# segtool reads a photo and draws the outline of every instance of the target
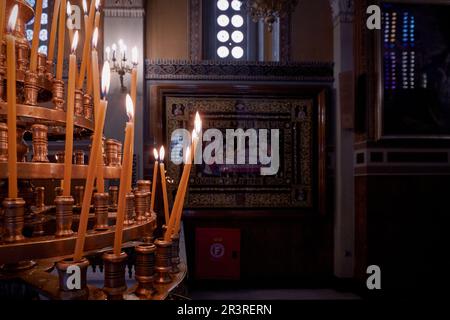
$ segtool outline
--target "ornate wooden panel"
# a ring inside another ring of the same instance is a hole
[[[294,207],[309,208],[313,206],[314,192],[313,156],[315,148],[314,119],[315,111],[312,99],[286,98],[244,98],[239,96],[221,97],[191,97],[167,96],[166,101],[166,137],[167,145],[171,145],[171,155],[174,156],[173,148],[182,151],[171,139],[172,132],[180,128],[192,130],[193,116],[197,110],[202,114],[204,131],[210,128],[219,129],[223,134],[224,156],[226,152],[225,129],[253,129],[279,130],[279,141],[280,167],[276,175],[260,175],[260,169],[263,165],[259,162],[255,164],[229,164],[195,165],[191,175],[190,190],[186,205],[191,208],[208,207],[278,207]],[[177,186],[181,167],[170,162],[168,169],[169,175],[175,178]],[[250,152],[247,148],[246,158]]]

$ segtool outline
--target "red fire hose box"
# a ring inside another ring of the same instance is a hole
[[[238,280],[240,277],[240,229],[222,228],[196,228],[195,273],[197,279],[215,279],[219,280],[223,279]]]

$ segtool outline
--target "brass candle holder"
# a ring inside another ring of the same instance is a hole
[[[125,277],[125,261],[127,258],[127,254],[122,251],[120,255],[116,255],[112,252],[107,252],[103,254],[102,258],[104,262],[104,286],[103,290],[107,296],[107,300],[123,300],[123,295],[127,288]]]
[[[46,61],[46,66],[45,75],[48,80],[51,81],[53,80],[53,73],[54,65],[53,61],[49,60]]]
[[[48,155],[48,127],[40,124],[36,124],[31,127],[32,134],[33,152],[33,157],[32,162],[41,162],[45,163],[49,162]]]
[[[93,99],[91,95],[85,94],[84,93],[83,99],[83,103],[84,117],[89,120],[93,120]]]
[[[138,282],[138,285],[135,291],[136,295],[141,298],[145,298],[149,299],[155,293],[155,289],[153,285],[154,279],[155,258],[156,246],[153,244],[141,244],[135,247],[136,256],[135,273],[135,277]]]
[[[65,237],[72,236],[74,232],[73,232],[72,228],[73,216],[73,210],[74,200],[72,196],[57,196],[55,200],[56,210],[56,230],[55,237]]]
[[[136,191],[134,195],[135,197],[135,203],[136,219],[138,223],[147,220],[146,211],[147,213],[147,192],[141,191]]]
[[[94,196],[94,201],[95,219],[96,223],[95,224],[94,229],[100,231],[109,229],[108,220],[108,206],[109,194],[107,193],[96,193]]]
[[[76,150],[74,154],[74,163],[77,165],[84,165],[85,163],[85,155],[84,151],[80,150]]]
[[[59,151],[55,153],[55,158],[58,164],[59,163],[64,163],[65,161],[65,152],[63,151]]]
[[[155,268],[156,274],[155,279],[155,283],[162,284],[166,284],[171,282],[172,280],[170,273],[172,269],[171,257],[172,243],[171,241],[166,241],[163,239],[158,239],[155,241],[156,249],[156,259]]]
[[[64,81],[54,79],[53,82],[53,102],[56,110],[64,110]]]
[[[44,235],[44,225],[43,227],[44,218],[42,214],[41,213],[45,208],[45,188],[43,187],[36,187],[35,190],[35,204],[37,211],[33,227],[33,236],[40,236]]]
[[[81,207],[83,201],[84,193],[84,186],[75,186],[75,206],[80,207]]]
[[[7,162],[8,160],[8,128],[6,123],[0,123],[0,162]]]
[[[126,196],[126,203],[125,216],[124,225],[126,226],[133,225],[135,222],[134,218],[135,210],[135,195],[132,193],[127,193]]]
[[[20,198],[6,198],[3,202],[3,206],[4,210],[3,214],[4,226],[4,235],[3,240],[7,243],[14,243],[23,241],[25,238],[22,233],[23,233],[24,224],[25,204],[24,199]]]
[[[19,71],[26,72],[28,69],[29,59],[29,55],[30,49],[28,41],[25,40],[27,39],[20,39],[16,41],[16,55],[17,67]]]
[[[117,140],[113,139],[107,139],[106,142],[106,162],[108,166],[119,166],[120,162],[118,156],[118,149]]]
[[[170,272],[173,274],[179,273],[180,271],[179,267],[178,266],[180,263],[179,250],[180,252],[179,242],[180,244],[180,238],[178,234],[173,234],[171,237],[172,242],[171,251],[171,267],[172,267]]]
[[[75,116],[82,117],[84,117],[84,113],[83,96],[83,91],[81,90],[75,90],[75,97],[74,112]]]
[[[59,186],[57,187],[55,187],[55,198],[59,196],[62,196],[63,194],[63,188]]]
[[[89,262],[86,258],[82,258],[82,260],[75,262],[71,259],[60,261],[56,264],[59,280],[59,296],[61,300],[87,300],[89,296],[89,290],[87,284],[87,270],[89,266]],[[72,277],[73,271],[68,269],[74,269],[72,268],[80,270],[80,276],[78,284],[76,278]]]
[[[46,72],[46,62],[47,64],[46,58],[47,58],[46,54],[42,53],[38,53],[37,67],[38,73],[38,77],[44,77]]]
[[[118,201],[118,194],[119,188],[116,186],[110,186],[109,189],[109,201],[110,205],[109,205],[111,210],[115,210],[117,209]]]
[[[142,191],[146,193],[146,216],[148,216],[152,213],[150,212],[151,200],[151,181],[149,180],[138,180],[137,182],[137,186],[138,190]]]
[[[38,96],[39,88],[37,84],[38,82],[38,74],[35,72],[28,71],[25,73],[24,90],[25,100],[25,104],[35,106],[37,105]]]
[[[120,142],[118,142],[117,145],[119,165],[122,165],[123,155],[123,144]]]

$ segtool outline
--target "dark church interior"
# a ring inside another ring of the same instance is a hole
[[[132,300],[219,301],[330,300],[347,301],[430,298],[449,287],[448,264],[450,172],[450,0],[168,0],[2,0],[0,11],[0,300],[111,300]]]

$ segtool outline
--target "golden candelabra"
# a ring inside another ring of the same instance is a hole
[[[63,137],[65,133],[67,107],[64,82],[56,80],[53,61],[47,61],[47,55],[38,53],[36,73],[29,72],[30,54],[30,45],[25,36],[25,24],[34,17],[34,10],[23,0],[7,0],[6,5],[6,18],[16,4],[19,8],[16,27],[12,33],[16,41],[17,132],[8,132],[7,120],[7,64],[5,39],[0,45],[0,201],[3,205],[0,214],[0,281],[20,279],[41,294],[52,299],[164,299],[184,278],[187,270],[178,257],[178,238],[173,236],[173,241],[158,240],[153,243],[153,233],[156,228],[156,214],[150,208],[150,181],[138,181],[137,188],[126,196],[126,213],[123,230],[123,248],[128,254],[115,255],[111,250],[114,239],[118,198],[118,187],[111,186],[108,193],[100,192],[93,195],[89,211],[88,228],[84,244],[84,258],[78,261],[71,260],[74,251],[84,194],[84,181],[87,176],[88,167],[85,163],[85,153],[77,150],[74,155],[65,155],[62,149],[56,152],[56,162],[50,162],[48,155],[48,141]],[[92,135],[94,128],[94,114],[93,97],[81,90],[76,90],[74,112],[74,136],[80,139]],[[109,180],[119,179],[122,168],[122,142],[107,138],[103,143],[104,179]],[[7,198],[9,172],[8,167],[8,138],[9,134],[15,134],[17,143],[17,171],[19,198],[14,199]],[[88,286],[87,269],[100,257],[104,265],[105,281],[103,289]],[[74,158],[71,196],[63,196],[60,181],[64,176],[64,161],[67,156]],[[81,289],[68,286],[68,266],[77,266],[81,272]],[[135,265],[135,285],[127,289],[125,282],[125,263]],[[32,135],[32,149],[28,146],[23,137],[25,133]],[[49,272],[55,268],[59,271],[57,277]],[[58,188],[49,188],[56,181]],[[6,29],[6,23],[0,27]]]

